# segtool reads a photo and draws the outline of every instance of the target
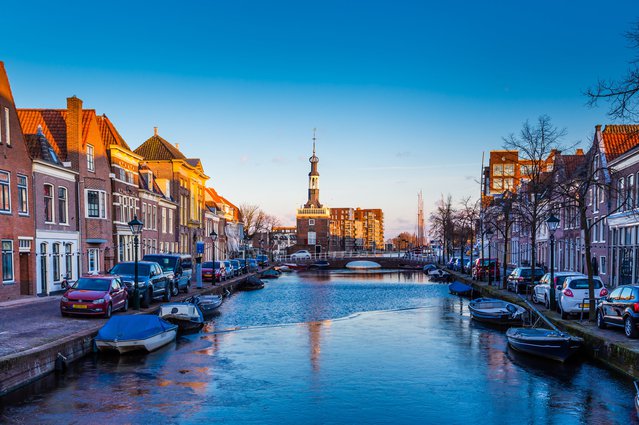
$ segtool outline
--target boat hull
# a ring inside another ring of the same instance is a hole
[[[496,299],[481,298],[470,302],[468,307],[472,318],[477,321],[498,326],[511,326],[523,323],[523,317],[525,313],[525,309],[511,303]]]
[[[137,351],[144,351],[151,352],[175,340],[176,336],[177,330],[174,328],[145,339],[120,341],[116,340],[112,341],[108,340],[97,340],[95,341],[97,348],[101,351],[116,351],[122,354]]]
[[[578,352],[581,348],[583,341],[579,338],[567,336],[563,337],[551,336],[545,336],[533,337],[520,334],[516,328],[508,329],[507,335],[508,343],[514,350],[541,357],[561,362],[563,362]]]

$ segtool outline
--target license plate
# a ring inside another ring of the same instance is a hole
[[[585,303],[587,304],[581,304],[581,308],[585,308],[583,309],[589,308],[589,303]]]
[[[87,305],[78,304],[74,304],[73,307],[73,308],[78,309],[86,309],[88,308]]]

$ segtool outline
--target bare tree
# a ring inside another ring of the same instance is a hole
[[[537,263],[537,249],[536,244],[537,232],[544,222],[548,209],[553,197],[553,175],[555,171],[553,164],[553,155],[560,150],[560,142],[566,133],[565,129],[559,129],[553,125],[549,116],[541,115],[533,126],[527,120],[516,137],[513,133],[504,139],[504,148],[518,152],[519,164],[523,184],[518,196],[516,206],[513,211],[516,216],[516,220],[525,228],[529,230],[531,235],[531,276],[535,276],[535,270]]]
[[[502,277],[501,289],[506,287],[508,257],[508,249],[511,232],[512,227],[515,221],[512,217],[513,213],[513,205],[517,199],[517,195],[509,191],[505,191],[503,194],[494,197],[491,203],[484,211],[484,227],[495,231],[504,239],[504,246],[502,262]],[[495,253],[495,258],[498,258],[498,253]]]
[[[599,80],[596,86],[587,90],[586,94],[589,106],[595,106],[599,100],[605,100],[610,104],[610,108],[608,112],[608,116],[626,121],[636,121],[639,117],[639,97],[636,96],[639,92],[639,19],[625,35],[630,43],[630,47],[636,51],[635,56],[629,63],[630,66],[625,75],[618,80]]]
[[[470,245],[470,260],[472,265],[472,255],[476,228],[476,224],[479,218],[479,205],[478,201],[472,201],[470,196],[460,201],[460,206],[454,217],[456,232],[455,232],[458,236],[461,249],[461,255],[462,269],[464,264],[464,255],[465,249],[468,244]]]
[[[441,240],[444,253],[443,261],[446,262],[446,258],[450,255],[454,238],[454,217],[455,211],[454,209],[451,195],[447,195],[445,199],[443,194],[438,202],[435,211],[432,212],[429,219],[431,225],[430,232],[433,237]]]
[[[245,237],[250,240],[258,233],[266,232],[270,232],[274,226],[279,226],[279,219],[266,213],[256,205],[246,204],[242,204],[239,208],[240,218],[244,227]]]

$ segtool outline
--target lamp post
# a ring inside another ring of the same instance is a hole
[[[546,221],[547,226],[550,233],[550,275],[549,308],[552,310],[554,310],[556,306],[555,289],[554,272],[554,247],[555,241],[554,234],[559,225],[560,220],[552,214]]]
[[[492,238],[494,233],[489,227],[485,232],[484,235],[487,237],[488,241],[488,286],[491,286],[492,282],[491,267],[492,258],[491,253]],[[496,261],[495,263],[495,268],[496,266]]]
[[[217,234],[213,229],[210,234],[210,238],[212,241],[212,260],[213,264],[212,283],[214,286],[216,283],[216,276],[215,265],[216,247],[216,243],[218,236]]]
[[[128,224],[134,237],[134,292],[133,299],[134,303],[133,306],[135,310],[140,310],[140,297],[138,281],[138,256],[139,234],[141,233],[144,223],[138,220],[136,215]]]

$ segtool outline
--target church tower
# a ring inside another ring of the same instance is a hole
[[[309,174],[308,202],[304,205],[306,209],[307,208],[321,208],[322,206],[319,201],[319,176],[318,167],[319,159],[316,155],[315,144],[316,146],[316,137],[315,130],[314,128],[313,141],[313,151],[312,156],[308,159],[311,164],[311,170]]]
[[[313,148],[312,155],[309,159],[311,166],[311,170],[308,176],[308,200],[302,207],[297,209],[296,219],[297,223],[296,235],[297,237],[297,244],[293,247],[293,251],[298,250],[307,250],[312,254],[321,254],[329,251],[329,244],[330,236],[329,232],[330,214],[330,209],[322,205],[319,200],[319,176],[318,167],[319,159],[316,154],[316,133],[314,128],[313,139]]]

